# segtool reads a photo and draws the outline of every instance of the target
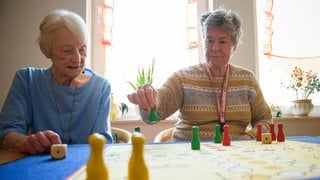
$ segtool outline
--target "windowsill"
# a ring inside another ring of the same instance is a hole
[[[273,117],[273,119],[277,119],[288,120],[292,119],[301,120],[316,119],[320,121],[320,115],[316,115],[304,116],[298,116],[288,115],[284,115],[286,116],[278,117]]]
[[[293,116],[293,114],[291,114],[290,106],[280,106],[280,109],[282,113],[282,118],[290,118],[301,119],[318,118],[316,117],[320,118],[320,106],[318,105],[314,105],[314,107],[310,114],[308,115],[310,116],[300,116],[302,117],[297,116]],[[272,114],[273,118],[279,118],[275,116],[277,112],[276,111],[272,111]]]
[[[273,119],[273,123],[276,124],[282,123],[283,125],[284,132],[286,136],[296,136],[300,135],[309,136],[320,136],[319,125],[320,127],[320,116],[311,115],[309,116],[300,117],[296,116],[288,115],[289,116],[279,117],[274,117]]]

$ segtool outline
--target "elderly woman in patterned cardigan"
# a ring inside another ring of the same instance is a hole
[[[215,128],[216,124],[225,125],[229,125],[229,131],[231,139],[251,139],[255,137],[258,123],[262,124],[262,132],[268,132],[270,123],[272,118],[270,109],[265,100],[257,80],[252,72],[245,68],[229,63],[240,42],[241,32],[241,21],[239,15],[231,11],[228,11],[223,8],[219,8],[212,12],[208,12],[202,15],[200,20],[203,40],[205,49],[206,61],[199,64],[184,68],[172,74],[164,84],[157,90],[149,84],[142,86],[135,92],[127,96],[131,103],[139,105],[142,118],[146,123],[150,123],[148,118],[152,108],[156,106],[156,112],[159,119],[163,120],[179,110],[179,117],[172,135],[172,141],[189,141],[192,137],[192,126],[199,126],[199,136],[201,140],[212,140],[215,134]]]

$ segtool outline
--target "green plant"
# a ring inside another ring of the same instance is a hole
[[[136,82],[132,82],[128,81],[128,82],[134,90],[137,90],[139,87],[140,86],[147,84],[152,84],[154,79],[154,72],[155,58],[153,58],[151,65],[150,63],[146,70],[143,68],[138,67],[138,75],[136,77]]]
[[[320,91],[320,82],[317,73],[312,73],[312,70],[308,71],[304,71],[300,69],[302,68],[296,67],[295,68],[292,72],[291,77],[289,83],[282,83],[282,84],[285,88],[294,90],[296,94],[296,99],[308,99],[309,95]]]

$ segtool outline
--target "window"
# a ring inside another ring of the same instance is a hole
[[[289,80],[291,73],[295,66],[301,67],[303,70],[316,72],[320,72],[320,49],[317,44],[320,40],[320,24],[316,18],[319,17],[320,13],[317,9],[319,8],[320,2],[316,0],[310,0],[306,1],[302,0],[283,0],[279,1],[267,0],[257,1],[258,36],[259,48],[259,75],[261,87],[268,102],[281,106],[289,106],[290,101],[294,100],[295,96],[292,90],[288,90],[281,86],[281,83]],[[319,93],[309,96],[311,97],[314,105],[319,105],[320,103]]]
[[[185,66],[198,63],[199,38],[198,33],[198,28],[199,20],[198,15],[202,13],[198,6],[197,0],[131,0],[111,1],[105,0],[104,9],[105,33],[103,43],[105,43],[105,73],[112,85],[112,92],[115,98],[120,102],[126,103],[129,107],[130,114],[125,118],[132,119],[135,114],[134,105],[128,102],[126,95],[134,91],[127,81],[135,82],[138,71],[138,68],[147,68],[155,57],[154,81],[153,86],[158,87],[175,71]]]

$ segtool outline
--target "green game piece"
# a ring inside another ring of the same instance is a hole
[[[220,126],[218,123],[215,127],[215,133],[214,142],[217,143],[221,143],[222,139],[220,130]]]
[[[140,134],[141,131],[139,126],[136,126],[134,130],[135,132],[139,132]]]
[[[199,128],[197,126],[193,126],[192,129],[192,133],[191,148],[193,150],[200,150],[200,144],[199,133],[198,135],[199,131]]]
[[[117,143],[118,141],[118,134],[116,133],[112,133],[113,143]]]
[[[151,110],[149,118],[149,122],[153,123],[157,123],[158,119],[156,111],[156,107],[153,107]]]

